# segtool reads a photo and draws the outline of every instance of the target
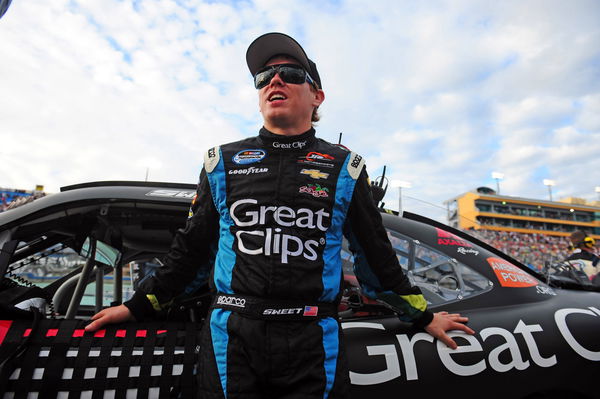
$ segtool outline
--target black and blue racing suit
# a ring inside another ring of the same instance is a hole
[[[406,319],[420,326],[426,326],[433,318],[419,289],[411,285],[399,264],[372,198],[363,158],[359,155],[315,137],[314,128],[297,137],[276,135],[262,128],[258,136],[213,148],[207,152],[197,191],[186,227],[177,233],[163,268],[143,283],[132,299],[126,303],[136,318],[141,319],[164,306],[190,282],[209,258],[211,244],[217,242],[217,251],[208,281],[216,297],[203,330],[201,357],[198,373],[201,398],[345,398],[349,389],[348,372],[339,325],[335,310],[340,300],[343,276],[340,252],[344,233],[348,238],[355,253],[356,274],[366,294],[383,300]]]

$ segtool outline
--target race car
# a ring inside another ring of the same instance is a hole
[[[0,384],[4,397],[193,397],[195,366],[200,347],[196,339],[211,297],[204,284],[193,285],[156,321],[129,323],[109,327],[92,334],[82,330],[92,314],[102,308],[126,300],[140,279],[161,265],[161,257],[167,252],[175,231],[184,225],[195,190],[194,185],[141,182],[97,182],[71,186],[0,215],[0,270],[4,276],[0,290]],[[345,245],[342,254],[344,269],[344,295],[338,309],[349,363],[352,398],[444,395],[449,398],[600,398],[595,378],[600,370],[600,293],[596,287],[572,286],[568,289],[546,284],[545,278],[515,260],[465,233],[419,215],[404,212],[402,217],[382,210],[382,217],[399,261],[413,283],[419,286],[433,311],[458,312],[468,317],[475,336],[451,331],[460,348],[451,350],[428,334],[405,323],[384,306],[363,296],[353,270],[353,257]]]

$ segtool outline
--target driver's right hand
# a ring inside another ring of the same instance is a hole
[[[117,306],[104,309],[96,314],[91,318],[92,322],[85,327],[85,331],[94,332],[98,330],[104,326],[108,324],[115,324],[130,321],[136,321],[132,314],[130,310],[124,305],[119,305]]]

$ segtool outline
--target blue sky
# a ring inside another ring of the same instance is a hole
[[[52,193],[64,185],[97,180],[144,180],[147,171],[150,181],[196,182],[204,151],[211,146],[255,134],[261,124],[256,95],[244,58],[247,45],[263,32],[280,31],[295,36],[318,65],[326,96],[316,134],[334,143],[343,131],[343,144],[365,156],[370,175],[375,179],[386,165],[388,178],[412,182],[412,187],[404,190],[403,208],[444,221],[443,201],[480,186],[497,187],[490,172],[502,171],[501,194],[547,200],[549,192],[541,180],[554,179],[553,198],[573,197],[599,199],[593,188],[600,185],[600,55],[600,2],[592,0],[504,1],[284,1],[60,0],[13,2],[0,23],[0,186],[30,189],[41,183]],[[397,210],[397,189],[389,188],[386,203]]]

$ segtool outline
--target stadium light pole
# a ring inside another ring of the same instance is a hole
[[[149,178],[149,175],[150,169],[157,170],[158,170],[162,167],[162,163],[157,159],[153,157],[146,157],[148,158],[143,158],[138,160],[136,163],[139,167],[141,167],[145,168],[145,176],[144,181],[147,182]]]
[[[549,194],[549,198],[551,202],[552,200],[552,186],[556,185],[554,180],[547,179],[544,179],[542,183],[548,187]]]
[[[595,188],[595,192],[598,194],[598,198],[600,201],[600,186],[596,186]]]
[[[407,181],[397,180],[392,180],[391,185],[392,183],[392,187],[397,187],[399,190],[399,203],[398,201],[399,208],[399,212],[398,210],[400,217],[402,214],[402,188],[411,188],[413,184]]]
[[[492,172],[492,178],[496,180],[497,191],[496,194],[500,196],[500,192],[499,181],[503,179],[504,177],[504,173],[498,172]]]

